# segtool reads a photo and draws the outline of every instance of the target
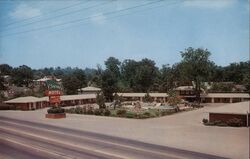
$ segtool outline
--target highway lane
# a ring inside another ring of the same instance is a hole
[[[140,142],[138,141],[104,135],[90,132],[82,131],[59,127],[43,124],[0,117],[0,143],[3,148],[0,152],[3,155],[14,158],[30,158],[30,156],[34,158],[88,158],[120,158],[165,159],[184,159],[188,158],[195,159],[224,159],[224,158],[212,155],[183,150],[162,146]],[[17,156],[21,151],[28,157]],[[18,153],[11,153],[13,151]],[[19,146],[15,145],[22,144]]]

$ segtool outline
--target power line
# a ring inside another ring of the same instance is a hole
[[[89,9],[104,5],[113,1],[115,0],[111,0],[111,1],[106,2],[108,1],[106,1],[103,3],[87,7],[79,9],[80,10],[74,10],[76,11],[69,12],[62,14],[52,17],[47,18],[40,20],[32,22],[17,26],[17,27],[7,29],[7,30],[11,30],[26,26],[27,26],[37,23],[53,19],[60,17],[66,16],[76,13],[83,11],[85,11]]]
[[[13,35],[21,34],[35,31],[47,29],[54,27],[62,26],[65,25],[79,22],[87,20],[92,18],[99,17],[103,15],[110,15],[121,12],[129,10],[134,9],[145,6],[155,4],[153,3],[158,3],[164,0],[157,0],[159,1],[155,1],[139,5],[138,5],[115,11],[106,12],[101,15],[91,16],[80,19],[78,19],[74,20],[59,24],[52,25],[38,28],[28,30],[20,32],[10,33],[11,34],[0,35],[0,37],[12,36]]]
[[[83,2],[78,3],[71,5],[65,7],[50,11],[50,12],[44,14],[49,14],[61,11],[62,10],[63,10],[77,6],[82,5],[80,4],[84,4],[90,1],[91,0],[87,0],[87,1],[83,3]],[[32,19],[37,18],[44,16],[45,15],[35,15],[37,16],[32,16],[32,17],[20,20],[10,23],[6,24],[4,27],[19,23],[21,23]]]
[[[162,5],[158,6],[156,6],[152,7],[139,10],[128,13],[122,14],[116,16],[110,17],[105,17],[104,20],[108,19],[112,19],[113,20],[118,18],[123,17],[127,15],[133,14],[135,13],[148,11],[156,8],[164,7],[165,5],[169,6],[170,5],[174,5],[180,3],[181,1],[185,1],[186,0],[182,0],[178,1],[174,1],[173,3],[166,3]],[[60,29],[54,31],[58,31],[66,29],[72,27],[72,25],[67,27]],[[85,23],[82,24],[90,24],[89,21]],[[79,25],[74,25],[74,27],[77,26]]]

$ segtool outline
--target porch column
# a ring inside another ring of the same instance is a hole
[[[230,103],[233,103],[233,98],[230,98]]]
[[[211,98],[211,103],[214,103],[214,98]]]

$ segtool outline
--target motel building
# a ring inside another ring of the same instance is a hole
[[[83,87],[85,88],[78,89],[78,94],[96,94],[101,92],[101,88],[89,86],[87,87]]]
[[[206,103],[232,103],[248,101],[250,98],[249,94],[247,93],[205,93],[204,89],[203,91],[202,89],[200,93],[201,93],[200,98],[201,96],[201,102]],[[181,87],[177,87],[175,90],[178,96],[187,101],[192,102],[195,100],[195,96],[194,87],[192,86],[179,86]]]
[[[12,105],[16,108],[14,109],[23,110],[32,110],[44,108],[50,106],[49,99],[48,97],[37,98],[37,97],[31,96],[29,96],[25,97],[20,97],[3,102],[10,105]],[[66,95],[60,96],[61,103],[59,104],[62,106],[70,106],[86,104],[96,103],[96,95],[94,94],[82,94],[80,95]]]
[[[26,96],[28,97],[21,97],[6,101],[4,103],[11,105],[12,105],[16,108],[14,109],[23,110],[31,110],[40,109],[48,106],[49,104],[46,98],[39,98],[31,96]]]
[[[204,103],[235,103],[240,102],[249,101],[250,98],[248,93],[207,93],[209,94],[202,93],[201,96],[201,101]],[[15,106],[16,109],[23,110],[30,110],[39,109],[50,106],[49,99],[48,97],[36,98],[38,97],[29,96],[27,97],[21,97],[6,101],[4,103]],[[71,106],[96,103],[96,93],[83,93],[85,94],[71,95],[64,95],[60,96],[60,101],[61,99],[60,105],[63,106]],[[122,97],[124,101],[144,101],[144,100],[146,93],[117,93],[118,95]],[[166,93],[149,93],[149,94],[153,101],[161,103],[164,103],[168,101],[168,94]],[[179,94],[180,97],[185,100],[191,102],[195,100],[195,95],[193,95],[191,91],[186,94]],[[187,90],[190,91],[192,90]]]

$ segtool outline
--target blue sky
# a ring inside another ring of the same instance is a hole
[[[214,1],[204,0],[173,0],[161,1],[153,0],[149,1],[141,0],[123,0],[91,1],[83,0],[79,1],[59,0],[50,1],[46,0],[34,1],[29,0],[23,1],[9,1],[1,0],[0,5],[0,63],[6,63],[15,67],[24,64],[33,68],[52,67],[58,66],[63,67],[67,66],[84,68],[87,67],[96,67],[98,63],[102,65],[108,57],[113,56],[121,60],[128,59],[132,59],[139,60],[143,58],[149,58],[154,60],[159,67],[164,64],[173,64],[181,60],[180,52],[188,47],[192,47],[196,48],[201,47],[206,48],[212,53],[211,58],[216,64],[224,66],[230,63],[249,60],[249,0],[218,0]],[[135,6],[140,6],[133,9],[127,9]],[[85,19],[77,22],[74,20]]]

